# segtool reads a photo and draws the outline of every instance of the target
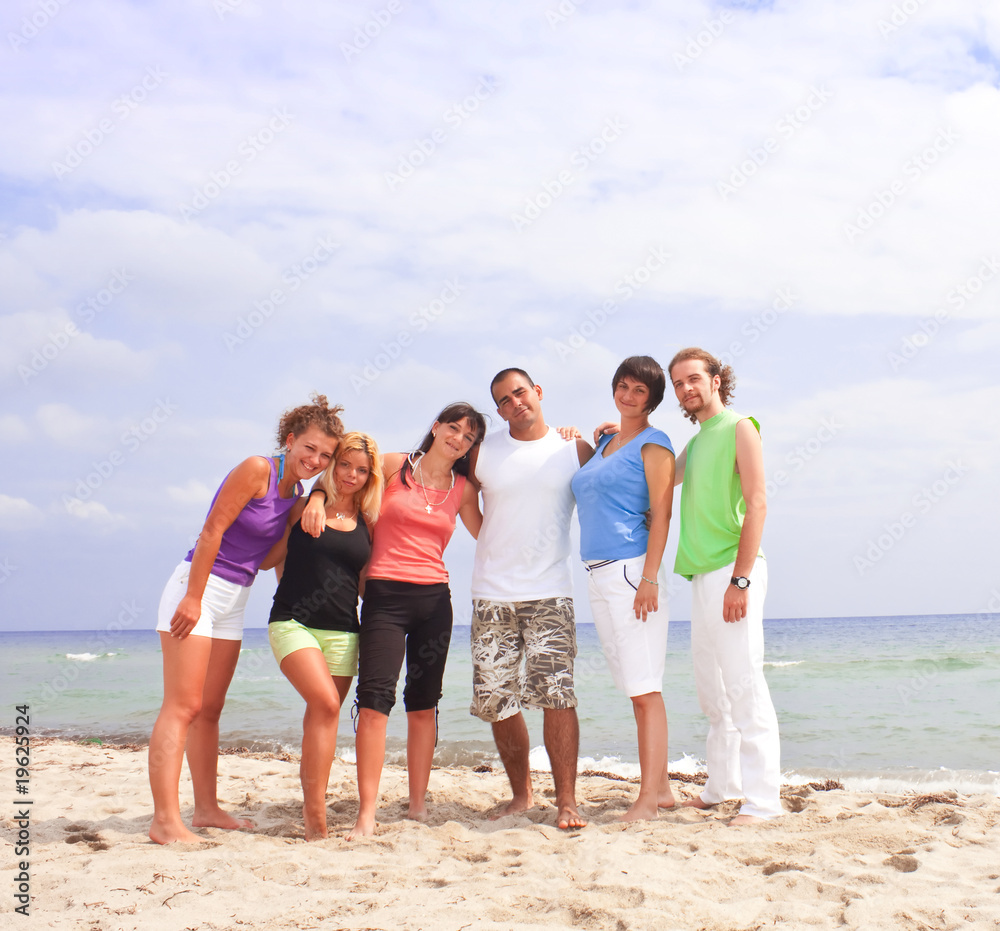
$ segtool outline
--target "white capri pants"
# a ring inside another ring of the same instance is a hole
[[[616,560],[602,564],[587,563],[589,596],[593,617],[606,659],[616,687],[630,697],[662,691],[669,618],[662,565],[657,579],[660,583],[657,612],[649,613],[645,622],[635,617],[634,600],[646,558],[644,554],[625,560]]]

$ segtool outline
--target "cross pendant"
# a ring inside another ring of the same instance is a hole
[[[427,504],[426,506],[425,504],[425,511],[429,514],[431,513],[432,509],[431,505]]]

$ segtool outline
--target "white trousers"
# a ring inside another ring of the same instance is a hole
[[[751,573],[747,616],[735,624],[723,621],[723,600],[733,575],[733,565],[695,576],[692,581],[692,617],[691,638],[697,691],[701,707],[709,720],[707,751],[708,778],[701,794],[703,801],[712,805],[727,799],[744,798],[741,814],[770,819],[783,813],[780,802],[780,746],[777,720],[763,671],[763,607],[767,584],[767,568],[764,558],[757,558]]]

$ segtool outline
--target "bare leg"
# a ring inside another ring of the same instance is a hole
[[[282,671],[306,702],[306,709],[303,720],[303,733],[300,777],[303,790],[303,818],[306,841],[322,839],[328,836],[326,816],[326,795],[331,767],[335,754],[340,712],[343,700],[350,688],[352,677],[332,677],[320,649],[304,648],[290,654],[280,663]]]
[[[522,712],[492,724],[492,729],[495,743],[511,785],[513,796],[511,801],[498,813],[491,818],[495,820],[506,815],[529,810],[533,805],[533,795],[530,774],[529,757],[530,749],[528,732]]]
[[[407,743],[407,761],[409,792],[409,808],[407,817],[412,820],[422,821],[426,820],[426,793],[434,754],[436,733],[436,710],[433,708],[407,713],[408,730]]]
[[[544,742],[552,770],[556,793],[557,814],[557,826],[562,829],[582,828],[588,823],[578,813],[575,796],[575,785],[579,747],[579,726],[576,708],[545,709],[543,713]]]
[[[201,843],[206,839],[194,834],[183,823],[180,816],[178,790],[185,745],[191,723],[200,711],[204,685],[212,644],[211,638],[192,636],[179,640],[162,631],[160,635],[164,668],[164,699],[150,738],[148,760],[149,779],[154,803],[154,815],[148,836],[160,845],[174,842]]]
[[[360,803],[359,814],[355,825],[346,836],[348,840],[373,834],[375,830],[375,814],[379,789],[380,778],[385,756],[385,747],[388,716],[369,708],[361,708],[359,712],[356,746],[358,781]]]
[[[202,827],[215,827],[225,829],[253,829],[253,824],[248,820],[235,818],[220,808],[217,799],[217,778],[219,747],[219,720],[226,696],[239,656],[241,641],[213,639],[209,663],[204,686],[201,710],[192,722],[188,733],[187,758],[193,784],[195,804],[192,825]]]
[[[663,778],[667,760],[667,718],[661,692],[651,692],[646,694],[632,697],[633,709],[637,726],[641,781],[638,797],[631,807],[622,817],[621,821],[652,820],[657,819],[659,803],[669,800],[663,797]],[[668,780],[665,788],[669,794],[670,808],[673,803]]]

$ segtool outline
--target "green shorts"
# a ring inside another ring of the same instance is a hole
[[[317,649],[322,652],[331,675],[352,677],[358,673],[359,634],[343,631],[309,628],[294,620],[272,622],[268,624],[268,632],[271,649],[279,665],[290,654],[302,649]]]

